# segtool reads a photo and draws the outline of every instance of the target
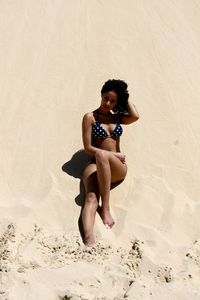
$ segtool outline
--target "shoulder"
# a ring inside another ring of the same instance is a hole
[[[88,112],[84,114],[83,119],[88,119],[93,117],[93,112]]]
[[[84,114],[82,122],[84,123],[82,124],[88,124],[88,125],[93,123],[94,121],[94,117],[93,112],[88,112]]]

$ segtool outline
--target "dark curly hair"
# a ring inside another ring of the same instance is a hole
[[[114,91],[117,95],[118,100],[114,110],[116,112],[122,112],[127,111],[127,106],[129,95],[127,88],[128,87],[127,83],[122,80],[110,79],[109,80],[105,82],[101,90],[101,95],[104,93],[111,91]]]

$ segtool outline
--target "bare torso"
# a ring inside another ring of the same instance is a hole
[[[92,145],[100,149],[110,151],[116,152],[120,152],[120,138],[116,138],[109,136],[107,138],[103,139],[92,139]],[[117,116],[115,114],[111,114],[111,113],[107,116],[106,117],[98,114],[98,120],[102,126],[108,134],[109,135],[114,131],[116,124],[117,120]],[[93,112],[94,120],[94,124],[97,119],[97,110]]]

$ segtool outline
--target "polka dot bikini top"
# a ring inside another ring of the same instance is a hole
[[[116,124],[116,125],[112,133],[110,134],[107,133],[107,132],[102,126],[99,121],[100,120],[96,120],[94,124],[92,126],[92,137],[95,139],[105,139],[109,137],[113,138],[117,138],[121,136],[123,131],[123,130],[118,120]]]

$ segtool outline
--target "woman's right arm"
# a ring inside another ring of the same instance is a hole
[[[85,150],[87,154],[94,156],[99,149],[98,148],[93,146],[92,143],[92,130],[93,118],[92,113],[86,113],[83,118],[82,123],[82,135],[83,145]]]

